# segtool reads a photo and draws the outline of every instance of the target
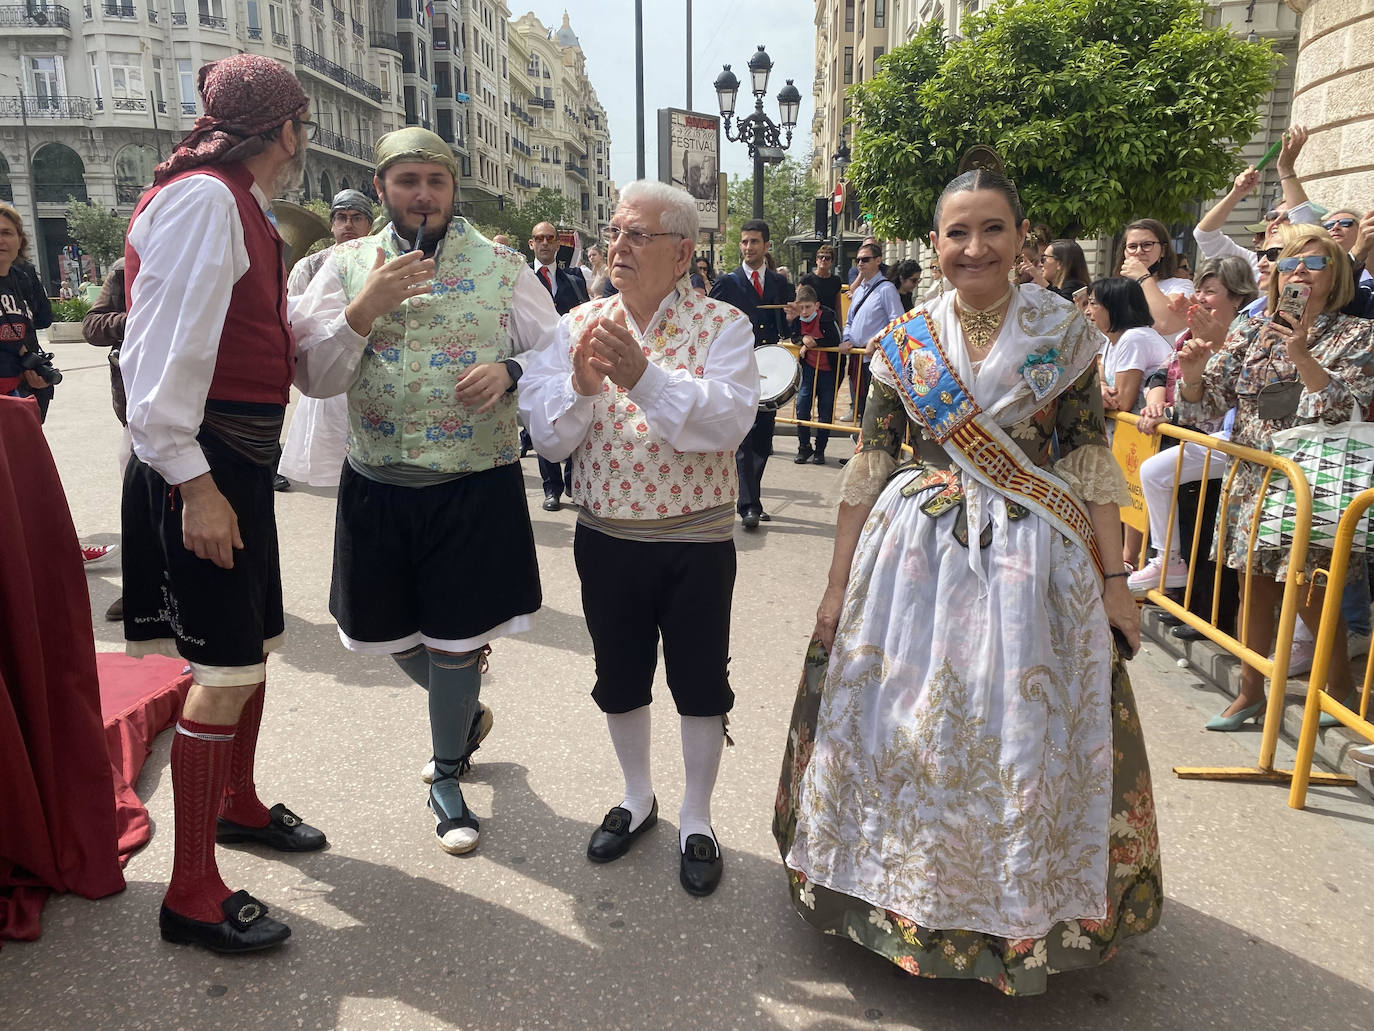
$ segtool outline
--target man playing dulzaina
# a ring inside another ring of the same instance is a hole
[[[541,600],[533,537],[519,464],[515,387],[527,354],[558,322],[550,296],[516,252],[493,244],[454,213],[457,169],[450,147],[429,130],[409,126],[379,139],[374,184],[391,223],[378,234],[336,245],[293,309],[293,325],[302,344],[332,349],[357,368],[348,388],[349,456],[340,481],[330,605],[345,647],[364,654],[388,654],[428,693],[433,758],[425,773],[440,846],[454,854],[473,850],[480,828],[461,793],[457,777],[492,724],[490,711],[479,704],[480,679],[491,640],[528,629]]]

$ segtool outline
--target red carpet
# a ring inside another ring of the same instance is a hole
[[[151,823],[146,810],[133,788],[158,732],[171,727],[179,714],[191,681],[184,660],[155,655],[136,660],[120,653],[98,653],[97,658],[102,716],[113,784],[119,856],[121,865],[151,838]]]

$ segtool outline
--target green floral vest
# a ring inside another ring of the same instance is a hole
[[[363,353],[359,374],[348,391],[350,456],[359,463],[376,466],[404,463],[444,474],[474,472],[519,461],[516,393],[506,394],[483,415],[454,399],[457,380],[472,366],[513,356],[507,327],[516,280],[526,266],[518,253],[493,244],[456,215],[437,251],[434,293],[410,298],[396,310],[376,320]],[[380,249],[388,261],[402,254],[402,246],[390,227],[378,234],[339,244],[334,249],[343,286],[350,301],[359,293]]]

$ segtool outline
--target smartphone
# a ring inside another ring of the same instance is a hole
[[[1291,329],[1301,324],[1311,291],[1311,285],[1291,282],[1284,286],[1280,294],[1275,320]]]
[[[1072,299],[1075,304],[1082,304],[1086,302],[1089,287],[1085,286],[1076,290],[1072,295]]]

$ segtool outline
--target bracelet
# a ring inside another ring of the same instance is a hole
[[[1299,177],[1294,173],[1288,173],[1279,177],[1280,182],[1290,179],[1298,179]]]
[[[1147,280],[1151,278],[1152,273],[1146,273],[1146,274],[1136,279],[1135,283],[1140,284]]]
[[[1115,578],[1122,578],[1127,577],[1131,574],[1126,570],[1118,572],[1104,575],[1103,580],[1109,580]]]

